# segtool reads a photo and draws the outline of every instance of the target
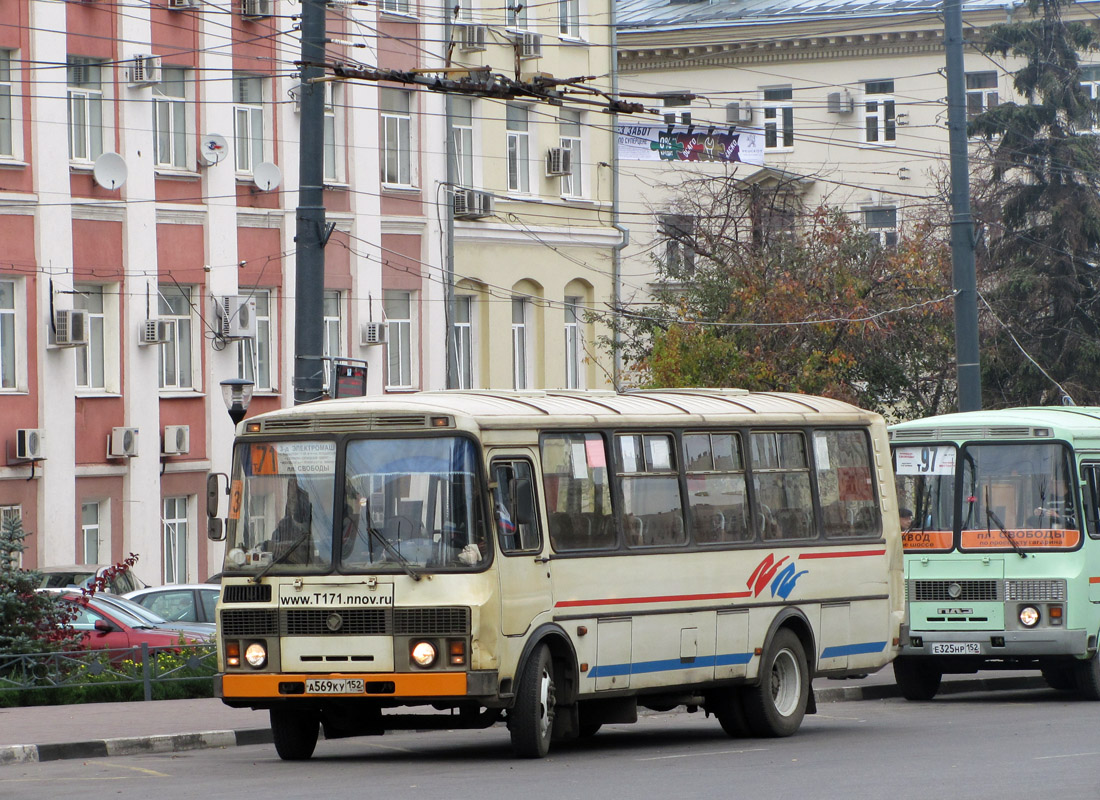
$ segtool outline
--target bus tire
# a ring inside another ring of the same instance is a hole
[[[760,681],[758,685],[745,687],[743,698],[744,711],[749,728],[753,734],[763,737],[783,737],[793,735],[799,728],[807,708],[810,680],[804,648],[799,638],[789,628],[781,628],[765,650],[760,667]]]
[[[508,713],[507,724],[514,754],[519,757],[530,758],[542,758],[548,753],[553,731],[556,694],[551,656],[548,646],[541,644],[534,649],[523,668],[513,707]]]
[[[1075,691],[1077,688],[1077,676],[1073,665],[1057,665],[1055,666],[1046,666],[1041,668],[1041,672],[1044,679],[1050,688],[1060,691]]]
[[[893,665],[895,680],[904,698],[910,701],[928,701],[933,699],[937,693],[942,679],[942,670],[937,666],[919,659],[909,658],[903,656],[895,658]]]
[[[293,761],[308,760],[314,752],[319,734],[319,717],[312,712],[283,708],[273,708],[269,711],[274,744],[278,755],[282,760]]]
[[[1084,699],[1092,701],[1100,700],[1100,652],[1094,652],[1090,658],[1076,663],[1076,687],[1079,695]]]
[[[706,706],[707,710],[715,715],[723,730],[727,735],[733,738],[740,738],[749,735],[749,727],[744,708],[743,691],[742,687],[731,687],[726,689],[717,690],[707,695]]]

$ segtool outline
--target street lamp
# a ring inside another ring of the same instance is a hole
[[[220,384],[227,409],[234,426],[240,423],[246,414],[253,395],[254,383],[249,379],[224,379]]]

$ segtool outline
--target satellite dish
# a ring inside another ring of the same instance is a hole
[[[253,172],[253,183],[261,190],[268,191],[278,187],[281,182],[281,171],[277,165],[271,162],[263,162],[255,166]]]
[[[205,165],[209,166],[218,164],[224,159],[228,152],[228,144],[226,140],[222,135],[215,133],[211,133],[204,136],[200,142],[199,155],[199,160]]]
[[[127,176],[127,167],[125,161],[119,154],[112,152],[105,152],[94,161],[93,176],[96,183],[103,188],[110,190],[119,189],[125,183]]]

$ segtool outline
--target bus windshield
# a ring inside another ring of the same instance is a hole
[[[960,461],[962,475],[961,520],[961,549],[966,550],[1017,548],[1073,548],[1080,542],[1079,519],[1071,486],[1072,469],[1067,448],[1055,443],[1024,445],[990,444],[971,444],[962,449]]]
[[[424,568],[471,569],[483,566],[489,556],[480,496],[476,448],[471,441],[456,437],[353,440],[346,445],[345,474],[337,481],[337,444],[328,440],[241,444],[235,461],[225,571],[238,573],[277,574],[332,572],[335,565],[341,572],[405,572],[415,577]],[[333,511],[338,486],[340,507]]]
[[[902,527],[903,544],[906,550],[949,550],[953,548],[953,522],[956,449],[953,445],[918,445],[896,447],[894,451],[896,482],[899,507],[909,512],[912,521]]]

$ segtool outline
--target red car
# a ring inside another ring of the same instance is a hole
[[[204,642],[203,638],[176,630],[154,626],[112,604],[107,603],[93,596],[84,596],[76,594],[63,594],[63,601],[75,605],[77,614],[70,624],[74,629],[82,633],[82,647],[90,649],[107,649],[120,651],[112,656],[113,660],[140,660],[140,648],[143,643],[152,648],[164,648],[182,644],[200,644]],[[138,653],[128,652],[135,649]]]

